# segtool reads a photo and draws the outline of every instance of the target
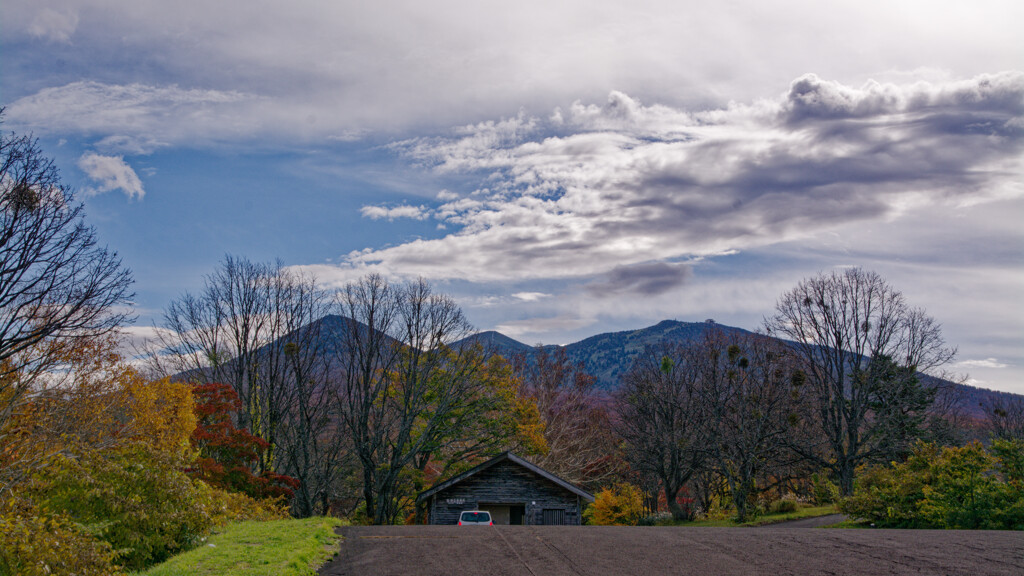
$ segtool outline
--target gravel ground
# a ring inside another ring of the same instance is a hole
[[[954,575],[1024,575],[1024,532],[923,531],[919,530],[812,530],[784,527],[742,528],[501,526],[497,527],[394,526],[388,527],[341,527],[340,553],[318,573],[324,576],[359,575],[443,575],[478,574],[520,576],[576,575],[767,575],[771,576],[823,574],[861,576],[903,574]]]

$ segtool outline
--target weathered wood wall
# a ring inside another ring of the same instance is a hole
[[[496,464],[432,496],[429,505],[430,524],[457,524],[460,513],[464,510],[478,509],[481,504],[525,505],[524,525],[543,525],[543,509],[564,510],[564,524],[580,525],[580,503],[577,495],[513,462],[505,461]]]

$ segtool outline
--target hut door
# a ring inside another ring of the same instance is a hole
[[[510,511],[510,519],[509,523],[512,525],[524,525],[525,507],[523,504],[518,506],[510,506],[509,513]]]
[[[510,507],[508,506],[487,504],[481,504],[479,507],[480,510],[484,510],[490,512],[492,519],[493,525],[506,525],[510,524]]]
[[[542,513],[543,525],[565,525],[565,510],[561,509],[543,509]]]

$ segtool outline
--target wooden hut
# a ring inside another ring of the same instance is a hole
[[[498,456],[425,491],[418,496],[417,502],[427,502],[429,523],[437,525],[456,525],[460,514],[464,510],[489,510],[495,524],[554,525],[580,525],[583,506],[594,501],[593,496],[549,472],[509,452]]]

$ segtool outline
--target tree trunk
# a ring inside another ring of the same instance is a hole
[[[427,514],[426,501],[417,501],[415,504],[414,524],[419,525],[426,524],[427,519],[426,516]],[[423,492],[424,486],[422,480],[417,479],[414,483],[414,493],[418,495]]]
[[[838,468],[837,473],[841,495],[847,498],[853,494],[854,474],[854,469],[853,462],[848,458],[843,458],[838,463]]]
[[[366,516],[372,523],[376,523],[376,509],[373,488],[374,484],[372,476],[367,470],[364,464],[364,475],[363,488],[366,511]]]
[[[743,480],[732,484],[732,497],[733,503],[736,509],[738,523],[746,522],[747,518],[748,499],[750,492],[748,482]]]
[[[425,502],[416,502],[415,509],[414,524],[418,525],[422,525],[427,523],[427,510]]]
[[[667,486],[665,492],[667,503],[674,520],[678,521],[689,520],[689,516],[688,515],[679,504],[677,500],[678,494],[682,487],[676,487],[670,490]]]

